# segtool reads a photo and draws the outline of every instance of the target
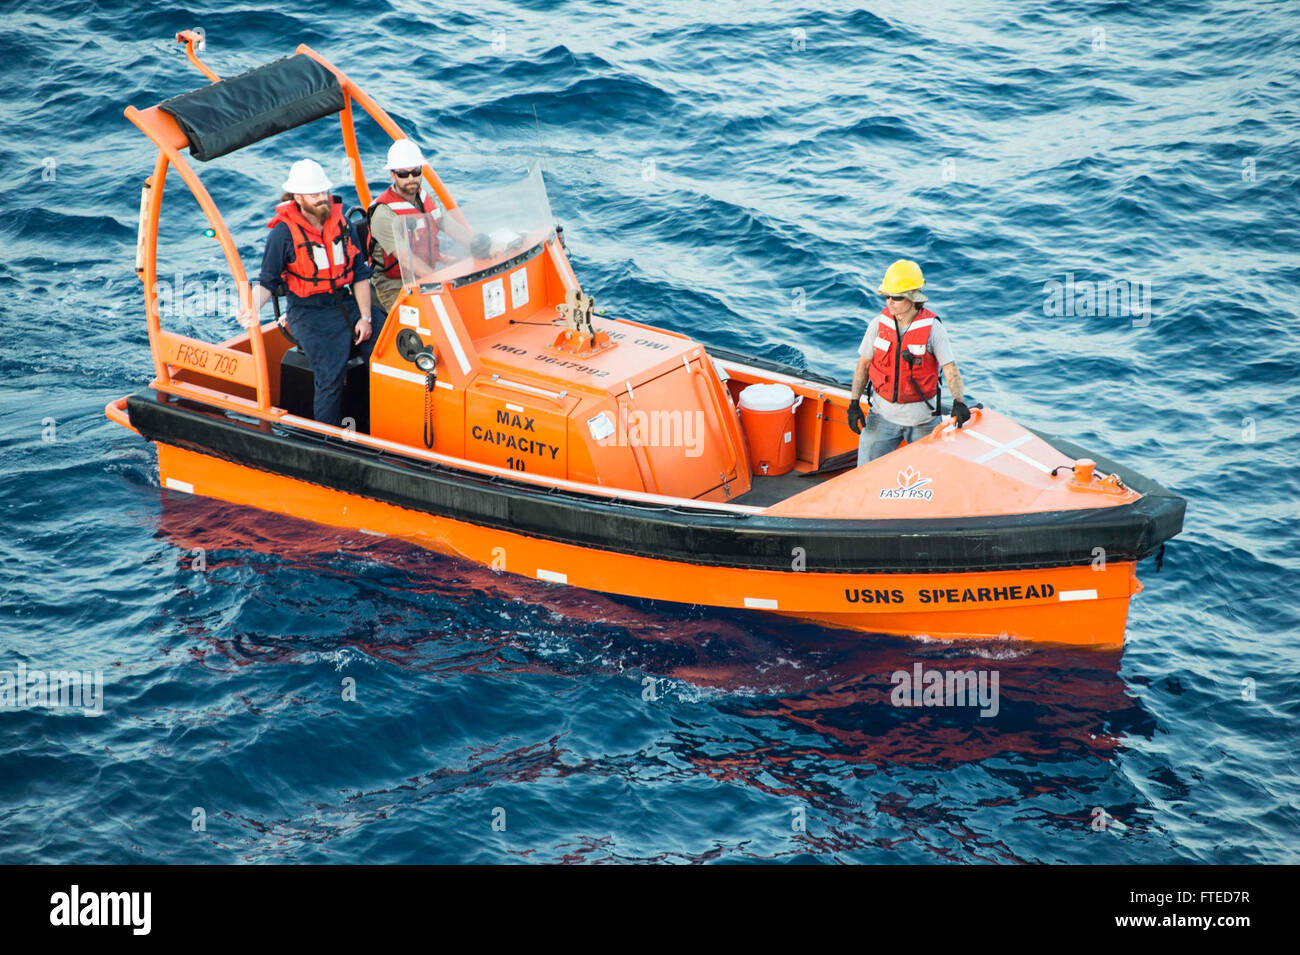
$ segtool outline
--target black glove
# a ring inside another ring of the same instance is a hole
[[[851,399],[848,409],[848,414],[847,418],[850,429],[856,434],[861,434],[865,421],[865,416],[858,401]]]
[[[956,419],[957,427],[961,428],[963,424],[969,420],[971,416],[970,410],[964,402],[965,401],[953,399],[951,406],[951,414]]]

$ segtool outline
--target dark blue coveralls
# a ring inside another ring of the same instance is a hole
[[[347,363],[352,352],[355,325],[361,317],[351,286],[341,290],[338,300],[330,291],[301,298],[288,292],[286,319],[290,333],[307,359],[314,376],[314,398],[313,417],[320,422],[337,426],[341,423],[341,403]],[[281,221],[276,223],[268,238],[258,282],[273,293],[285,283],[284,272],[295,257],[289,225]],[[370,278],[371,272],[354,227],[349,225],[352,241],[359,250],[352,263],[354,282]],[[373,313],[371,337],[355,347],[368,363],[380,330]],[[339,305],[339,300],[349,316],[346,321]]]

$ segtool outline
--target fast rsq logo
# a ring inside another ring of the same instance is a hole
[[[913,467],[909,466],[903,470],[897,472],[897,487],[889,488],[882,488],[879,495],[881,499],[910,499],[931,500],[933,493],[933,489],[926,486],[931,483],[931,478],[923,478]]]
[[[151,892],[81,892],[78,885],[73,884],[69,892],[56,892],[51,897],[50,924],[56,926],[131,926],[134,935],[149,935],[151,928]]]

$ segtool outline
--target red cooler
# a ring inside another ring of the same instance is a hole
[[[792,389],[785,384],[753,384],[742,390],[739,399],[739,412],[742,426],[746,435],[753,471],[756,475],[773,476],[788,473],[793,467],[797,455],[794,436],[795,410],[803,399],[797,399]]]

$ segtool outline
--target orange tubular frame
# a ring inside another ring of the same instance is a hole
[[[370,193],[365,179],[356,141],[351,105],[354,100],[394,141],[407,137],[386,112],[340,70],[319,54],[303,43],[296,48],[295,53],[305,55],[315,60],[335,75],[345,95],[345,104],[340,116],[344,145],[352,167],[356,188],[363,205],[369,205]],[[425,179],[449,212],[457,208],[457,204],[436,172],[426,163],[424,167]]]
[[[176,41],[185,43],[187,57],[191,63],[213,83],[221,82],[219,76],[200,61],[196,53],[195,44],[202,42],[201,36],[196,32],[187,30],[176,33]]]
[[[162,329],[157,300],[157,241],[162,199],[168,168],[174,168],[195,196],[225,255],[242,307],[252,307],[251,288],[236,245],[222,215],[197,174],[180,152],[190,144],[175,119],[156,105],[143,110],[130,106],[123,113],[159,149],[153,172],[145,181],[137,240],[137,273],[143,282],[148,330],[155,371],[152,387],[165,392],[209,390],[187,383],[182,390],[173,379],[174,360],[183,349],[199,347],[224,358],[238,357],[227,342],[222,344],[201,342]],[[358,149],[352,107],[354,101],[395,141],[406,136],[388,114],[336,67],[306,45],[299,45],[295,52],[311,57],[335,75],[344,93],[344,105],[339,114],[342,136],[359,198],[368,207],[370,195]],[[266,349],[260,324],[249,330],[252,370],[240,361],[228,361],[229,370],[202,369],[205,375],[252,388],[256,395],[253,403],[225,394],[223,404],[254,407],[262,413],[272,413]],[[188,60],[213,83],[221,79],[196,56],[195,45],[200,37],[191,30],[176,34],[177,43],[185,43]],[[425,179],[448,211],[461,220],[457,204],[436,172],[426,163]]]

